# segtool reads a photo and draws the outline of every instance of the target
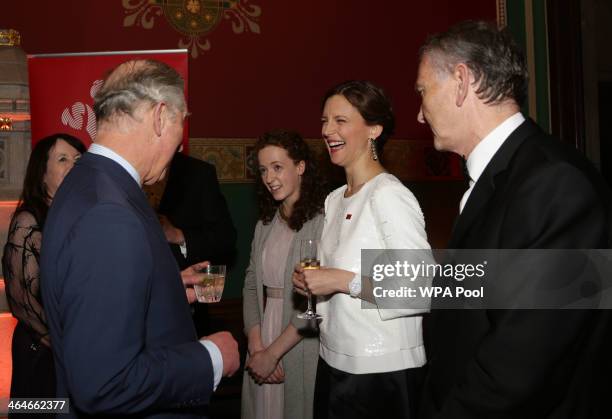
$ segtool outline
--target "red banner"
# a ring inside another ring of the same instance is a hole
[[[28,60],[32,140],[33,144],[48,135],[59,132],[64,132],[78,137],[88,146],[95,137],[96,125],[93,109],[93,97],[108,72],[121,63],[133,59],[154,59],[165,63],[176,69],[185,81],[185,96],[188,91],[188,56],[186,50],[167,50],[163,51],[143,51],[119,52],[62,54],[29,55]],[[185,125],[183,145],[187,150],[188,142],[188,126]]]

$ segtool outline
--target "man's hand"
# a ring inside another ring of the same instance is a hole
[[[231,377],[238,369],[240,365],[240,360],[237,342],[230,333],[226,331],[218,332],[201,339],[204,340],[208,340],[214,343],[218,348],[221,353],[223,361],[223,377]]]
[[[184,243],[185,239],[182,230],[174,226],[165,215],[158,214],[159,221],[167,241],[170,243],[180,245]]]
[[[198,300],[194,292],[193,285],[202,281],[202,275],[198,274],[196,270],[208,266],[211,262],[205,261],[192,265],[181,272],[181,278],[186,291],[187,298],[189,303],[193,303]]]
[[[51,347],[50,336],[47,334],[40,339],[41,343],[48,347]]]

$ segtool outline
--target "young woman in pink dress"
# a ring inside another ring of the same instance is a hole
[[[318,341],[315,324],[297,318],[296,314],[304,310],[306,299],[292,292],[291,278],[294,266],[300,259],[300,240],[320,238],[323,220],[322,209],[326,191],[320,179],[310,150],[299,134],[290,131],[278,130],[263,134],[255,145],[256,164],[259,171],[257,186],[260,214],[252,244],[250,265],[247,269],[243,293],[245,332],[248,337],[248,356],[243,384],[242,418],[311,418],[314,393],[314,384],[318,351]]]

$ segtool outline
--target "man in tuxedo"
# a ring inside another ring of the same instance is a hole
[[[235,255],[236,233],[225,199],[221,191],[214,166],[196,158],[177,152],[171,162],[166,184],[157,209],[161,225],[172,252],[180,268],[183,269],[205,259],[213,264],[231,265]],[[193,317],[198,337],[209,332],[208,323],[207,304],[194,304],[193,309]]]
[[[70,397],[70,416],[77,417],[92,415],[136,415],[140,417],[198,417],[222,377],[235,373],[239,365],[237,344],[228,332],[221,332],[198,341],[191,319],[188,300],[193,298],[193,290],[186,290],[155,213],[146,200],[140,185],[155,183],[164,177],[170,161],[181,141],[186,108],[181,77],[174,69],[158,61],[136,60],[121,64],[107,78],[94,99],[98,128],[96,140],[65,179],[53,202],[44,230],[41,260],[42,293],[49,325],[57,373],[57,397]],[[189,268],[183,272],[185,278],[194,271]]]
[[[610,194],[599,175],[579,152],[539,130],[537,124],[520,114],[520,105],[526,97],[527,75],[525,59],[507,32],[485,22],[463,22],[443,33],[432,36],[421,49],[416,89],[423,99],[417,121],[430,125],[436,150],[453,152],[465,157],[471,185],[460,202],[460,213],[450,239],[448,249],[589,249],[610,248]],[[538,418],[573,419],[612,417],[603,402],[610,388],[608,372],[610,353],[610,316],[606,310],[443,310],[434,307],[425,331],[429,367],[421,409],[421,418],[456,419]],[[531,266],[534,278],[489,278],[485,280],[545,280],[552,284],[567,280],[567,275],[538,278],[538,266]]]
[[[185,268],[204,259],[214,264],[232,264],[235,254],[236,232],[224,197],[221,191],[214,166],[206,162],[182,153],[176,153],[170,165],[167,182],[158,209],[163,230],[180,268]]]

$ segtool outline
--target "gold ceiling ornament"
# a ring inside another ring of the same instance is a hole
[[[233,32],[237,34],[248,32],[260,34],[259,20],[261,15],[261,6],[250,4],[250,0],[121,0],[126,15],[123,21],[123,27],[129,27],[136,26],[145,29],[153,29],[157,17],[163,16],[174,29],[182,35],[178,43],[178,47],[189,49],[193,58],[197,58],[200,51],[207,51],[211,49],[211,44],[207,36],[218,27],[223,19],[231,21]]]
[[[0,29],[0,46],[20,46],[20,35],[18,31],[11,29]]]

